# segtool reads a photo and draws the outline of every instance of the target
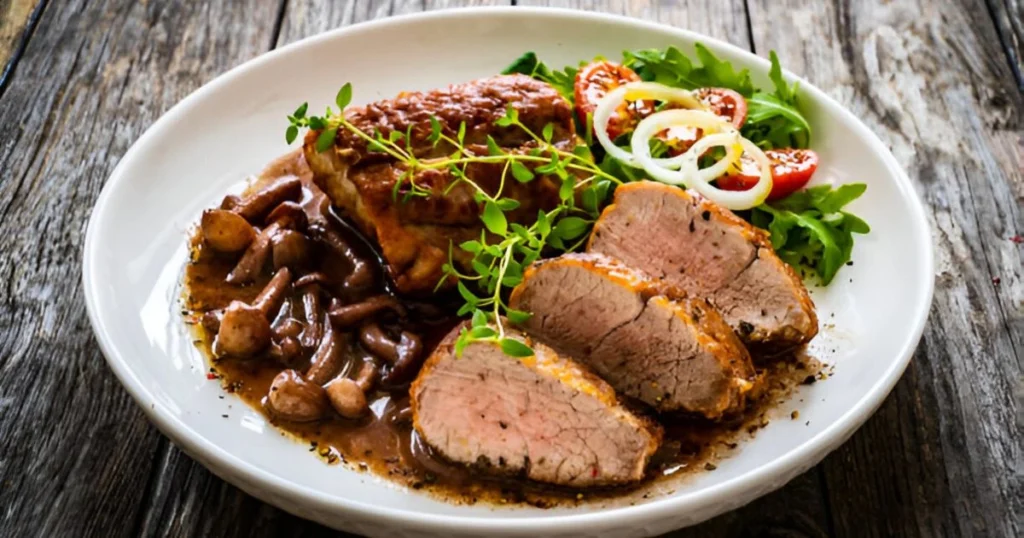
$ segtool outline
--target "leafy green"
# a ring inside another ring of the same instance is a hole
[[[748,69],[737,70],[727,61],[720,59],[702,44],[697,43],[695,47],[698,64],[694,62],[675,47],[624,52],[624,65],[631,67],[643,79],[686,89],[717,87],[732,89],[746,98],[748,109],[747,121],[741,131],[744,136],[765,149],[784,147],[806,148],[810,142],[811,127],[797,107],[797,85],[790,86],[783,77],[780,63],[774,50],[770,54],[771,65],[769,77],[774,86],[774,93],[755,89]]]
[[[751,215],[751,223],[758,227],[769,231],[773,247],[781,258],[792,266],[810,268],[818,277],[823,285],[829,284],[842,266],[850,260],[854,241],[853,233],[866,234],[871,230],[868,224],[858,217],[842,210],[845,206],[863,194],[867,186],[862,183],[842,185],[833,189],[830,185],[815,186],[795,193],[779,201],[761,205],[754,209]]]
[[[687,89],[693,89],[705,87],[723,87],[732,89],[747,98],[755,92],[748,69],[736,71],[730,62],[719,59],[701,43],[695,45],[697,58],[700,63],[696,64],[678,49],[671,46],[665,49],[647,49],[623,52],[624,65],[632,68],[644,80]]]
[[[549,83],[564,97],[572,103],[574,100],[574,87],[575,77],[578,69],[571,67],[566,67],[561,71],[553,70],[539,60],[534,52],[530,51],[520,56],[500,73],[505,74],[524,74],[536,79]]]

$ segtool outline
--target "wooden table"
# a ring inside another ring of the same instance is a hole
[[[910,368],[880,411],[841,449],[784,488],[734,512],[672,536],[1020,536],[1024,531],[1024,287],[1021,246],[1024,146],[1022,135],[1024,8],[1018,0],[637,0],[572,2],[573,7],[628,14],[702,32],[763,54],[775,48],[786,67],[806,77],[852,110],[888,143],[926,201],[937,255],[936,295],[928,326]],[[0,84],[0,345],[0,536],[99,536],[173,535],[212,536],[331,535],[332,531],[280,511],[219,480],[183,454],[151,426],[106,366],[87,322],[80,283],[81,247],[91,206],[122,153],[168,108],[216,75],[270,49],[325,30],[400,13],[489,2],[310,0],[222,1],[0,0],[0,60],[6,64]]]

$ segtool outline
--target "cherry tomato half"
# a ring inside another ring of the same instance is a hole
[[[785,148],[784,149],[766,150],[765,153],[772,164],[772,172],[773,186],[767,200],[777,200],[783,198],[804,187],[810,179],[817,168],[819,160],[817,155],[813,150]],[[753,160],[745,156],[740,161],[740,171],[717,179],[717,186],[723,190],[740,191],[750,189],[758,182],[760,175],[757,167]]]
[[[578,71],[574,85],[575,106],[581,124],[586,125],[588,114],[592,115],[599,102],[603,97],[616,88],[627,83],[641,80],[639,76],[629,67],[607,61],[598,61],[586,65]],[[633,129],[640,119],[654,112],[654,103],[647,101],[624,102],[609,121],[607,132],[612,140]]]
[[[726,88],[716,88],[702,88],[695,91],[696,97],[715,114],[729,121],[738,129],[742,127],[747,115],[747,104],[745,98],[737,92]],[[702,136],[702,129],[687,127],[672,127],[659,135],[671,148],[670,154],[683,153]]]

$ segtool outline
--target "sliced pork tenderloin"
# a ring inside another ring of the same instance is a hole
[[[692,296],[707,298],[744,342],[755,351],[781,351],[808,342],[818,333],[818,322],[813,304],[800,278],[776,255],[765,232],[754,227],[719,205],[675,187],[653,182],[636,182],[616,189],[614,202],[604,210],[590,238],[588,251],[606,254],[684,290]]]
[[[410,389],[414,426],[419,436],[441,456],[487,473],[523,477],[540,482],[575,487],[622,484],[640,480],[650,458],[660,445],[663,430],[650,420],[633,414],[619,403],[612,388],[583,367],[510,328],[509,336],[523,341],[532,347],[536,355],[522,359],[507,355],[493,342],[471,342],[457,358],[453,346],[462,327],[452,330],[427,361]]]
[[[535,263],[525,271],[522,283],[514,289],[510,299],[510,307],[532,313],[522,327],[528,334],[561,352],[574,357],[590,367],[622,394],[639,400],[663,412],[684,411],[715,419],[741,409],[756,377],[748,352],[715,310],[704,299],[687,299],[684,293],[604,256],[595,254],[571,254]]]

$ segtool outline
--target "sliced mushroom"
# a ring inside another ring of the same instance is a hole
[[[398,358],[385,375],[382,381],[385,385],[399,385],[412,380],[418,372],[422,363],[424,353],[421,339],[414,334],[407,331],[402,331],[400,342],[397,344]]]
[[[265,350],[271,344],[273,332],[267,317],[280,309],[291,278],[290,271],[286,268],[278,272],[250,305],[235,300],[225,310],[220,321],[216,338],[214,342],[214,354],[219,356],[251,357]]]
[[[291,271],[287,268],[281,268],[276,272],[272,278],[260,293],[253,301],[253,306],[261,310],[265,316],[269,317],[279,311],[286,295],[290,288],[291,276]]]
[[[387,309],[393,310],[400,315],[404,315],[404,309],[399,301],[388,295],[378,295],[366,299],[358,303],[342,306],[328,312],[334,327],[343,328],[355,326],[380,312]]]
[[[276,360],[285,365],[290,365],[302,356],[303,349],[296,338],[290,337],[285,337],[279,339],[271,344],[269,350],[269,355]]]
[[[362,389],[364,393],[370,393],[374,388],[379,376],[379,369],[376,363],[371,359],[363,362],[356,376],[355,381],[358,386]]]
[[[274,328],[275,335],[280,339],[287,338],[298,338],[303,329],[303,324],[299,321],[293,318],[284,318]]]
[[[342,338],[328,325],[325,329],[319,345],[310,360],[310,367],[306,374],[306,379],[312,383],[322,385],[338,374],[341,369],[344,358]]]
[[[376,322],[370,322],[363,325],[360,329],[359,335],[360,341],[364,347],[376,356],[393,365],[399,358],[398,343],[389,338],[382,329]]]
[[[308,422],[318,420],[324,417],[330,408],[330,402],[324,389],[318,384],[307,381],[297,371],[289,369],[279,373],[273,380],[266,402],[269,411],[275,416],[282,419],[297,422]]]
[[[251,357],[264,350],[271,344],[272,336],[270,325],[264,314],[260,309],[236,300],[231,302],[223,314],[213,348],[215,355],[220,356]]]
[[[327,275],[317,270],[316,272],[308,273],[296,280],[294,287],[298,288],[313,284],[321,284],[330,286],[333,282]]]
[[[240,196],[233,194],[229,194],[225,196],[220,205],[220,209],[227,210],[233,210],[238,207],[241,203],[242,199]]]
[[[301,205],[292,201],[286,201],[279,204],[266,218],[266,224],[277,222],[284,228],[304,232],[308,225],[308,221],[306,213]]]
[[[242,251],[251,244],[257,235],[251,224],[236,213],[221,209],[211,209],[203,212],[200,223],[200,229],[204,242],[214,250],[224,253],[233,253]]]
[[[301,181],[296,177],[291,176],[280,178],[240,201],[233,210],[250,222],[257,222],[273,208],[286,201],[296,201],[301,197],[302,191]]]
[[[295,269],[304,267],[308,264],[310,256],[310,246],[308,238],[299,232],[291,230],[282,230],[272,237],[272,260],[275,268],[288,267]]]
[[[260,232],[248,247],[235,266],[225,279],[229,284],[245,284],[254,281],[265,266],[272,251],[272,238],[280,229],[279,224],[273,223]]]
[[[316,239],[320,241],[338,255],[345,259],[352,270],[343,282],[344,290],[357,290],[372,286],[374,279],[373,271],[369,263],[357,254],[353,248],[336,231],[326,227],[316,226],[310,229]]]
[[[217,333],[219,330],[223,313],[223,309],[216,309],[204,313],[200,319],[201,326],[207,331],[213,333]]]
[[[300,342],[304,347],[309,348],[315,347],[321,339],[323,331],[324,317],[324,313],[320,297],[320,291],[318,286],[310,286],[303,289],[302,299],[305,315],[305,327],[300,336]]]
[[[332,407],[343,417],[351,419],[356,419],[366,414],[368,406],[365,394],[356,382],[348,378],[340,377],[333,380],[324,387]]]

